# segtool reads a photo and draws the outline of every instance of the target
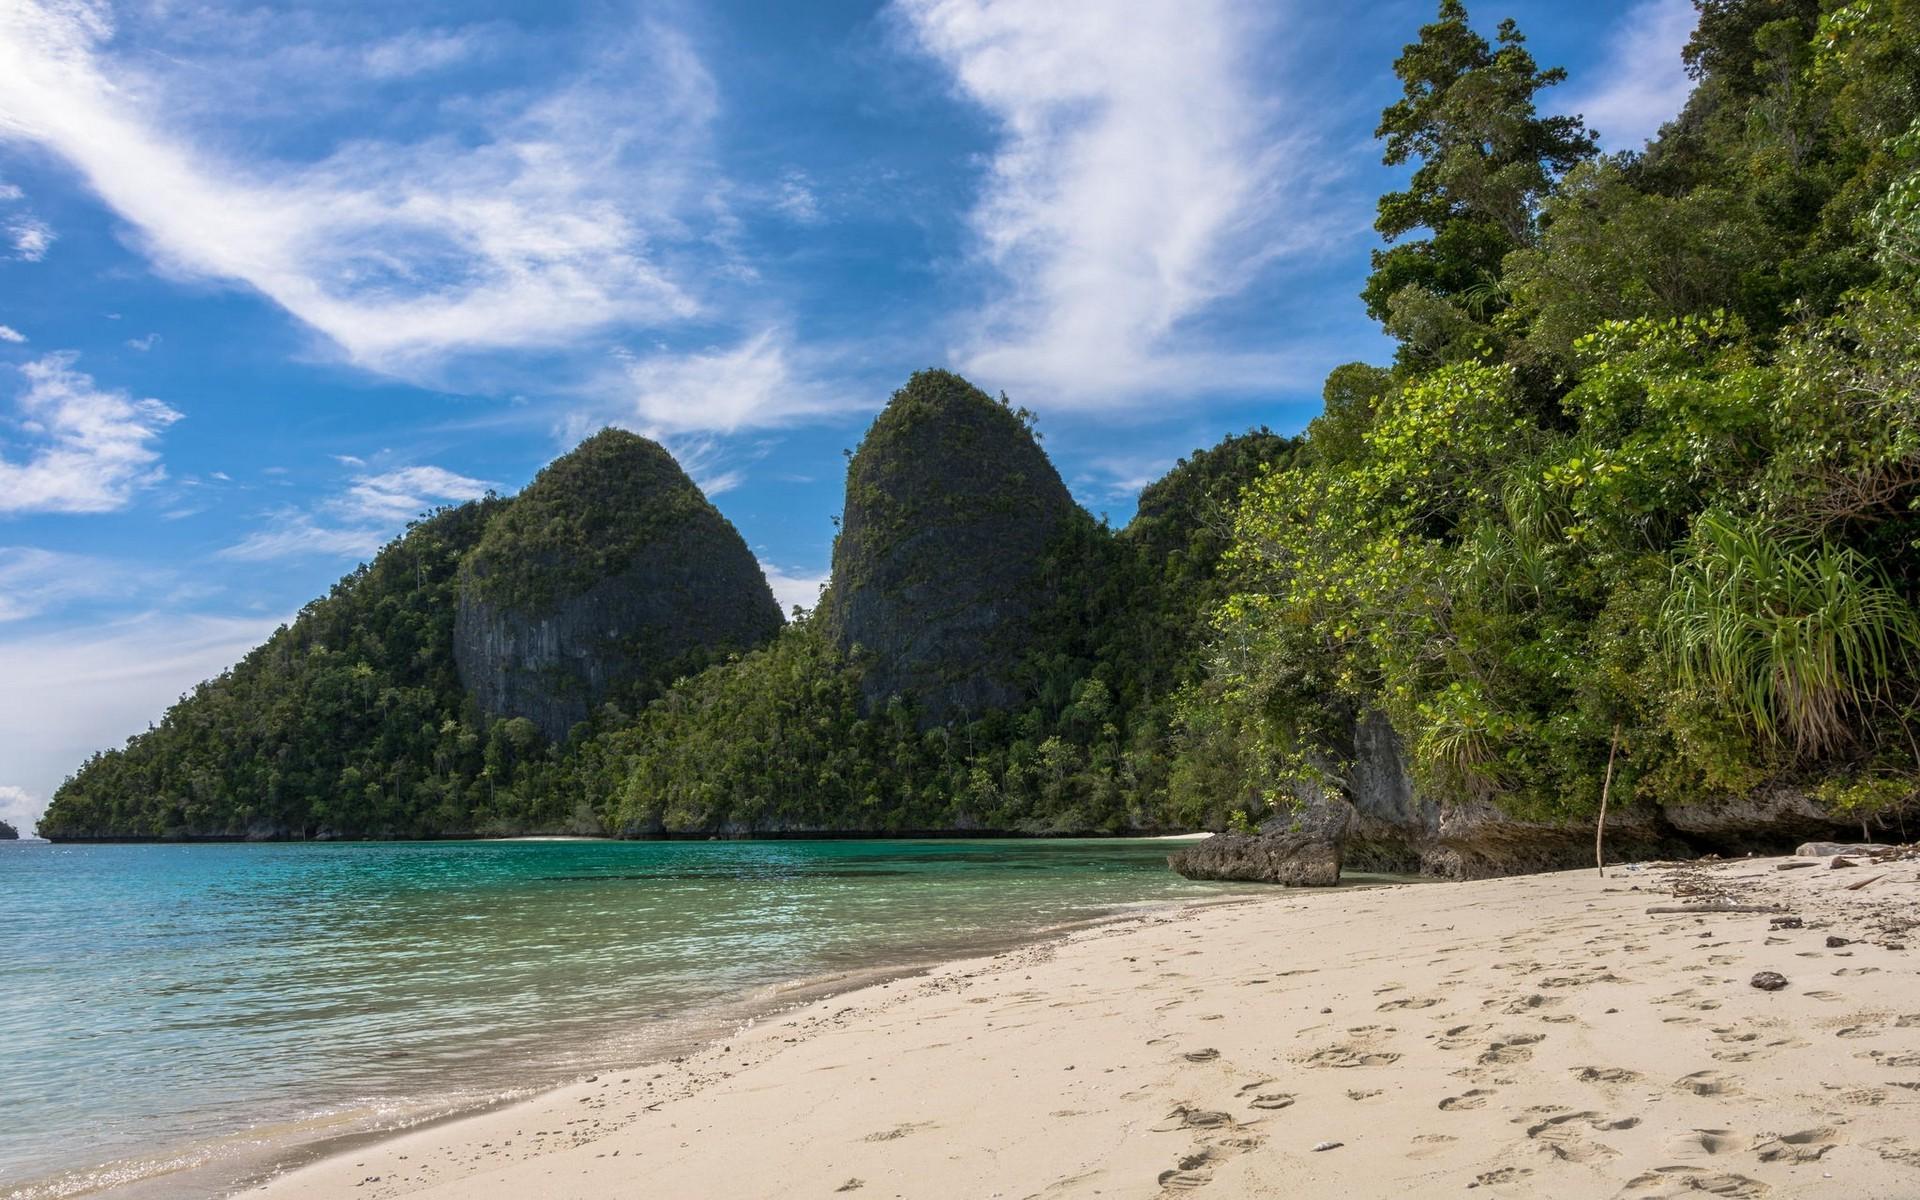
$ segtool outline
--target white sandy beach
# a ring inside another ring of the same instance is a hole
[[[602,1075],[493,1112],[416,1131],[295,1170],[260,1190],[285,1198],[404,1196],[520,1200],[529,1197],[1151,1197],[1186,1192],[1222,1197],[1553,1196],[1920,1197],[1920,962],[1920,860],[1779,871],[1777,858],[1736,862],[1327,892],[1277,892],[1269,899],[1136,918],[819,1002],[762,1022],[681,1061]],[[1790,909],[1804,926],[1774,930],[1768,913],[1649,915],[1647,908],[1723,896]],[[1748,982],[1760,970],[1784,974],[1786,988],[1763,992]]]

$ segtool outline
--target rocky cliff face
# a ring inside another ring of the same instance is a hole
[[[607,429],[549,466],[493,520],[461,569],[454,651],[461,681],[489,717],[525,717],[555,742],[608,699],[640,700],[691,662],[726,650],[749,648],[774,635],[782,618],[758,565],[739,535],[660,446],[630,433]]]
[[[862,697],[871,708],[897,694],[914,702],[926,726],[1017,705],[1024,699],[1013,675],[1024,652],[1033,644],[1045,595],[1044,554],[1075,508],[1071,497],[1019,414],[947,371],[915,374],[877,419],[849,465],[845,508],[822,612],[829,634],[843,651],[859,650],[865,666]]]
[[[1350,768],[1337,792],[1302,796],[1300,812],[1272,818],[1255,836],[1219,836],[1173,854],[1169,864],[1190,877],[1313,885],[1337,881],[1341,869],[1425,874],[1451,878],[1476,878],[1593,865],[1595,831],[1592,824],[1517,820],[1484,801],[1443,804],[1420,793],[1406,765],[1401,741],[1383,714],[1369,713],[1355,721]],[[1617,805],[1608,814],[1605,844],[1609,862],[1717,853],[1786,852],[1803,840],[1842,837],[1860,831],[1801,792],[1778,790],[1684,805]]]

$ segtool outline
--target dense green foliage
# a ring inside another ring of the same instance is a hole
[[[1535,117],[1530,93],[1559,76],[1536,70],[1509,24],[1495,53],[1467,31],[1463,7],[1450,0],[1396,66],[1409,91],[1382,121],[1389,163],[1419,159],[1410,190],[1382,201],[1382,233],[1426,228],[1431,240],[1379,254],[1366,299],[1402,343],[1394,368],[1341,367],[1294,466],[1264,476],[1241,511],[1230,559],[1241,589],[1219,610],[1213,670],[1190,707],[1192,739],[1235,765],[1259,805],[1337,764],[1356,711],[1383,708],[1407,743],[1416,778],[1438,799],[1487,798],[1520,815],[1578,817],[1593,811],[1610,746],[1623,748],[1615,792],[1672,805],[1770,784],[1812,786],[1841,806],[1900,806],[1920,791],[1920,614],[1920,318],[1914,248],[1920,244],[1920,6],[1907,0],[1705,0],[1687,59],[1699,84],[1686,108],[1643,153],[1593,157],[1576,123]]]
[[[0,840],[17,840],[19,835],[15,827],[5,821],[0,821]]]
[[[1040,831],[1157,828],[1171,825],[1167,773],[1173,693],[1199,675],[1205,612],[1226,593],[1215,575],[1239,491],[1264,464],[1283,461],[1294,443],[1261,431],[1194,455],[1151,490],[1135,524],[1117,535],[1076,508],[1045,548],[1038,574],[1058,582],[1038,623],[1047,634],[1023,649],[1017,669],[1023,704],[969,721],[926,728],[908,702],[864,703],[860,684],[866,664],[841,657],[814,616],[791,626],[771,644],[684,677],[636,712],[607,703],[565,743],[547,742],[526,718],[487,721],[459,685],[452,658],[455,598],[463,568],[519,503],[490,500],[446,510],[420,522],[225,675],[199,687],[126,748],[97,755],[59,790],[41,828],[54,836],[412,836],[539,831],[650,833],[721,830],[998,828]],[[594,519],[553,514],[583,527]]]
[[[474,589],[488,601],[521,611],[540,611],[562,598],[621,571],[644,550],[683,531],[724,520],[663,448],[651,440],[611,427],[597,433],[541,471],[515,501],[491,520],[465,564]]]

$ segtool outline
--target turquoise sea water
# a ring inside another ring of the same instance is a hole
[[[128,1179],[139,1195],[206,1195],[328,1140],[490,1102],[604,1066],[642,1060],[809,992],[787,985],[936,960],[1115,911],[1233,891],[1180,879],[1163,866],[1168,843],[1146,840],[639,843],[543,842],[69,846],[0,843],[0,1195],[61,1196]]]

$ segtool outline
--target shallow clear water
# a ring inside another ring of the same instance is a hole
[[[228,1183],[305,1143],[418,1119],[656,1052],[773,1002],[783,981],[947,957],[1116,910],[1234,890],[1180,879],[1164,867],[1168,844],[1149,840],[971,841],[653,843],[543,842],[72,846],[0,843],[0,1192],[49,1196],[193,1165],[199,1173],[172,1177],[177,1195],[208,1191],[223,1162]]]

